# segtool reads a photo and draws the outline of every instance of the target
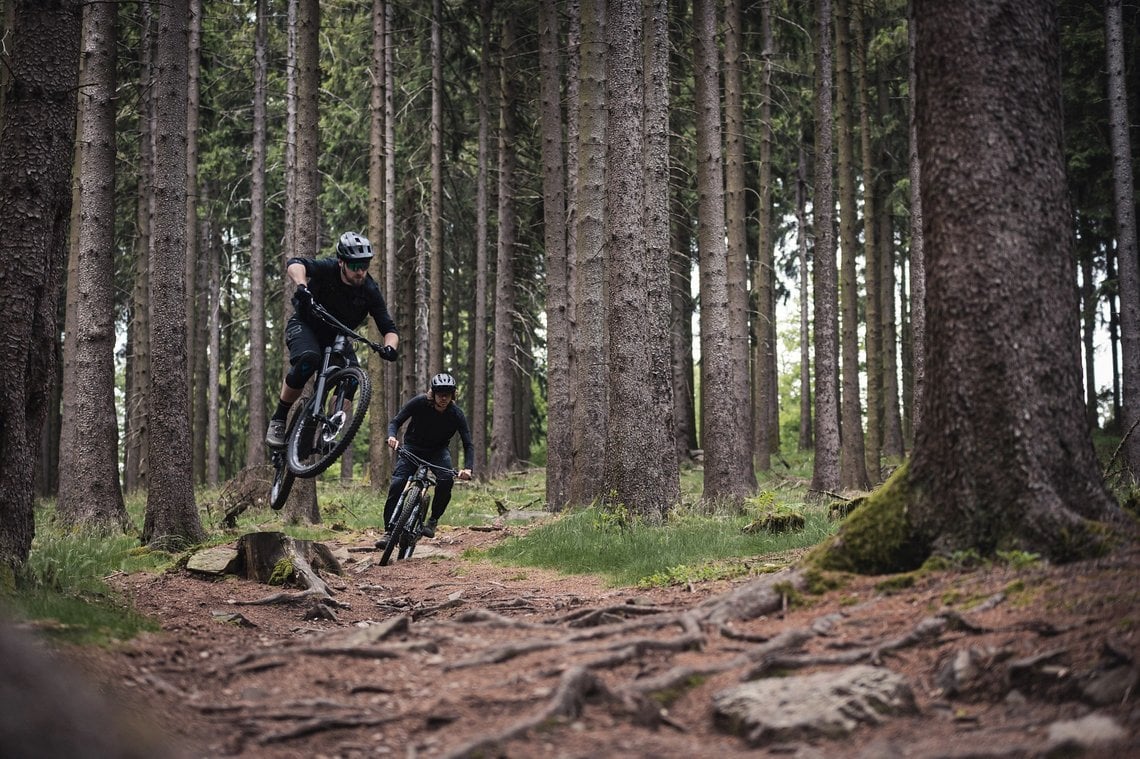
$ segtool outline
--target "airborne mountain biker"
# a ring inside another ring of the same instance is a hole
[[[353,232],[344,232],[336,244],[336,258],[313,259],[297,257],[287,260],[286,274],[297,285],[292,301],[295,310],[286,327],[285,333],[291,368],[284,378],[277,407],[268,425],[265,442],[272,447],[284,447],[286,425],[289,409],[300,396],[305,383],[320,366],[323,349],[332,343],[336,335],[333,329],[311,317],[313,304],[319,302],[330,314],[349,327],[358,328],[370,314],[382,335],[383,349],[379,355],[392,362],[396,359],[399,339],[396,327],[377,284],[367,272],[373,253],[369,239]]]
[[[410,419],[403,443],[410,452],[434,465],[437,477],[436,491],[430,517],[423,525],[422,534],[432,538],[439,520],[449,504],[454,480],[448,472],[453,468],[448,444],[457,432],[463,445],[464,467],[458,473],[459,479],[470,479],[472,475],[473,444],[466,417],[454,400],[456,393],[456,381],[449,373],[439,373],[431,379],[428,392],[414,397],[405,403],[389,423],[387,444],[394,450],[400,445],[397,435],[401,426]],[[408,479],[415,471],[416,465],[404,457],[398,457],[384,509],[385,536],[376,544],[378,548],[385,548],[396,505]]]

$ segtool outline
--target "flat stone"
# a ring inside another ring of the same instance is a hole
[[[1048,729],[1047,753],[1059,752],[1066,750],[1081,752],[1095,746],[1103,747],[1126,738],[1126,732],[1116,721],[1107,716],[1093,713],[1076,720],[1061,721],[1051,724]]]
[[[186,569],[205,574],[220,575],[234,572],[239,556],[238,551],[232,547],[218,546],[197,552],[188,559]]]
[[[878,724],[888,715],[914,713],[916,709],[913,693],[905,678],[886,668],[858,665],[838,671],[783,678],[771,678],[747,683],[721,691],[713,696],[716,721],[722,729],[741,735],[754,745],[827,737],[836,738],[845,736],[861,724]]]

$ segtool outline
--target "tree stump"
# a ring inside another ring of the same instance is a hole
[[[291,538],[280,532],[257,532],[244,534],[237,542],[238,561],[235,572],[243,577],[265,583],[276,582],[291,577],[304,588],[319,591],[330,596],[332,592],[317,572],[324,571],[342,575],[342,568],[328,547],[321,543]]]

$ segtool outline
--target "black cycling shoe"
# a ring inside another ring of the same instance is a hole
[[[421,534],[426,537],[431,538],[435,536],[435,529],[438,525],[438,519],[429,519],[422,527]]]

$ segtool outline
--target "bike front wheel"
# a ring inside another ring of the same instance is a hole
[[[326,380],[324,396],[304,409],[305,416],[297,422],[290,434],[287,443],[288,468],[298,477],[312,478],[326,470],[347,448],[362,424],[371,396],[370,377],[359,367],[351,366],[335,370]]]
[[[415,514],[420,504],[421,492],[418,487],[414,486],[401,497],[389,526],[389,533],[388,540],[381,557],[380,564],[386,566],[395,550],[398,559],[408,558],[414,548],[414,540],[411,528],[414,524]]]
[[[270,492],[270,507],[274,510],[279,510],[285,505],[295,478],[294,474],[288,467],[282,457],[281,461],[275,463],[275,470]]]

